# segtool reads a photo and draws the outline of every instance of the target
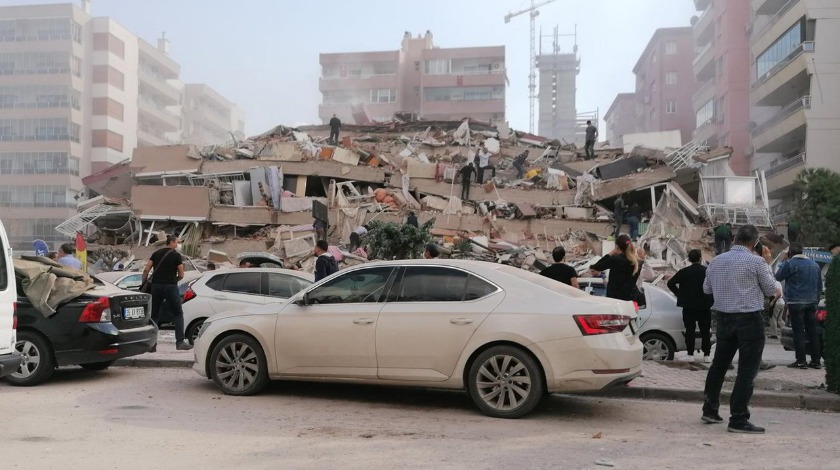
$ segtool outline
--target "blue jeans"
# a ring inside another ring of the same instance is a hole
[[[790,317],[794,343],[796,362],[801,363],[806,362],[806,337],[809,343],[807,348],[810,349],[811,362],[816,363],[820,363],[820,344],[816,324],[816,304],[788,304],[788,310]]]
[[[703,412],[705,415],[718,413],[720,405],[719,399],[726,373],[733,360],[735,353],[739,352],[739,359],[737,375],[730,401],[730,425],[739,425],[749,421],[750,415],[748,407],[754,388],[754,382],[760,367],[765,341],[763,312],[729,313],[715,311],[717,326],[717,344],[712,364],[708,372],[705,384]]]
[[[636,240],[638,237],[639,219],[635,216],[628,216],[626,220],[630,228],[630,232],[629,234],[632,240]]]
[[[524,175],[525,171],[523,164],[515,161],[513,165],[517,172],[517,179],[522,179]]]
[[[165,298],[174,318],[176,343],[180,343],[184,341],[184,323],[181,299],[177,284],[159,283],[153,283],[151,287],[152,301],[152,318],[155,323],[159,325],[159,314],[162,302]]]

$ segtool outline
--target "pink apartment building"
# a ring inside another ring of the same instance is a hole
[[[411,113],[428,120],[457,120],[465,117],[488,122],[503,122],[505,118],[505,98],[506,76],[504,46],[457,48],[440,48],[434,45],[432,34],[427,31],[423,36],[413,37],[406,31],[399,50],[346,53],[320,53],[321,76],[319,84],[322,100],[319,110],[319,117],[325,124],[335,113],[343,122],[352,123],[354,110],[364,109],[369,117],[375,120],[388,120],[396,113]]]
[[[751,63],[749,26],[752,20],[750,0],[694,0],[695,8],[703,13],[691,20],[696,49],[692,69],[699,86],[692,99],[695,116],[695,139],[712,147],[730,146],[734,150],[729,164],[737,175],[747,175],[750,171],[751,138],[749,126],[750,121]]]
[[[624,143],[623,138],[625,134],[631,134],[637,132],[637,106],[635,93],[619,93],[603,117],[606,125],[606,139],[613,147],[623,147]]]

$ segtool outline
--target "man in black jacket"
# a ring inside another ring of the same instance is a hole
[[[328,244],[326,240],[318,240],[314,249],[314,253],[317,258],[316,260],[314,276],[315,276],[315,283],[326,277],[338,271],[338,265],[336,260],[332,254],[328,252]]]
[[[683,307],[683,319],[686,330],[684,334],[689,357],[693,357],[695,348],[695,328],[699,326],[701,337],[701,349],[704,355],[702,362],[710,363],[711,338],[710,334],[712,297],[703,292],[703,286],[706,275],[706,267],[701,264],[701,250],[695,249],[689,252],[688,257],[691,265],[678,271],[667,283],[668,288],[677,296],[677,306]],[[698,355],[697,362],[701,361]]]
[[[338,145],[339,141],[339,135],[341,127],[341,122],[334,113],[329,122],[330,131],[330,135],[329,139],[334,145]]]

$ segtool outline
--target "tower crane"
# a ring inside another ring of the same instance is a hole
[[[538,2],[531,0],[530,7],[514,12],[510,12],[504,17],[505,23],[509,23],[511,19],[525,13],[530,13],[530,62],[529,85],[529,101],[530,109],[529,132],[533,134],[535,130],[534,128],[535,122],[535,107],[537,95],[536,90],[536,70],[537,66],[536,47],[536,29],[535,20],[539,13],[538,8],[548,5],[557,0],[546,0]]]

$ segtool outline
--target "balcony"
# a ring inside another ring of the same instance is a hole
[[[711,148],[715,148],[719,146],[719,140],[717,120],[713,118],[696,129],[694,133],[694,140],[698,142],[702,143]]]
[[[137,145],[141,147],[152,146],[157,146],[166,145],[170,143],[164,136],[160,134],[156,131],[151,130],[142,128],[138,128],[137,135]]]
[[[763,123],[757,126],[752,132],[754,149],[758,153],[787,153],[793,149],[800,148],[805,139],[806,129],[806,112],[811,106],[811,96],[805,96],[794,101]]]
[[[714,26],[715,12],[713,7],[710,7],[703,12],[692,28],[696,44],[703,45],[711,43],[714,38],[714,34],[715,30]]]
[[[697,110],[710,100],[716,97],[717,83],[715,79],[711,79],[706,81],[692,96],[693,109]]]
[[[814,42],[804,42],[770,70],[754,81],[752,85],[752,98],[754,103],[759,106],[779,106],[790,102],[800,96],[809,93],[812,79],[808,73],[807,63],[815,48]]]
[[[792,158],[776,160],[764,169],[769,194],[786,189],[790,189],[793,185],[796,177],[806,163],[806,154],[802,153]]]
[[[697,82],[705,82],[714,79],[716,74],[715,53],[713,46],[713,43],[709,43],[696,54],[693,63],[693,69]]]
[[[180,91],[168,83],[165,79],[144,67],[140,67],[138,71],[138,76],[144,87],[143,91],[156,96],[158,100],[164,102],[165,105],[179,105],[181,100],[181,95]]]
[[[711,0],[694,0],[695,7],[696,11],[704,11],[708,9],[711,3]]]
[[[777,14],[790,0],[752,0],[752,8],[757,16],[765,16]]]
[[[394,73],[389,75],[363,75],[342,77],[334,76],[321,77],[319,80],[319,91],[350,90],[382,89],[389,88],[398,88],[398,78]]]
[[[759,28],[760,24],[757,24],[750,38],[750,46],[754,57],[757,57],[763,52],[768,49],[771,45],[793,26],[808,14],[808,3],[800,0],[788,0],[782,9],[768,19],[766,24]],[[814,36],[809,36],[805,38],[811,40]]]
[[[501,73],[473,73],[461,75],[456,74],[434,75],[423,75],[422,80],[422,87],[426,88],[431,87],[447,87],[490,86],[505,86],[506,82],[505,75]]]
[[[180,129],[180,118],[166,110],[161,104],[146,98],[140,97],[138,101],[139,116],[141,120],[145,120],[156,123],[158,127],[164,128],[167,131],[176,131]]]

